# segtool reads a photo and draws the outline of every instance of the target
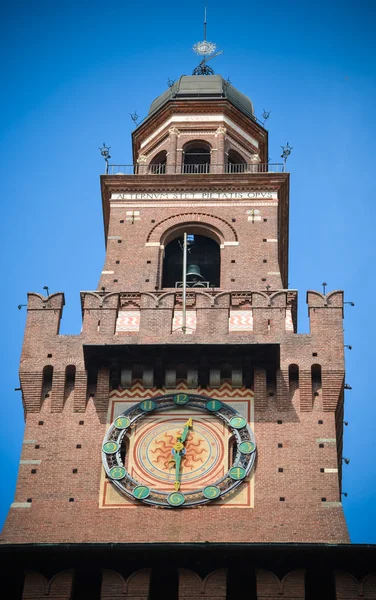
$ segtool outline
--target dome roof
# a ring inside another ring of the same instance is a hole
[[[148,118],[157,111],[165,104],[170,101],[183,99],[188,100],[192,99],[208,100],[225,98],[247,116],[254,120],[254,110],[251,100],[226,81],[219,75],[207,75],[187,76],[183,75],[171,87],[153,101],[149,109]]]

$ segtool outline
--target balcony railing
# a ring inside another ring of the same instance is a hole
[[[285,172],[285,163],[251,164],[228,164],[224,165],[204,164],[185,164],[177,166],[172,165],[168,166],[163,163],[159,164],[146,165],[142,164],[136,165],[108,165],[106,169],[106,175],[174,175],[221,174],[268,173],[281,173]]]

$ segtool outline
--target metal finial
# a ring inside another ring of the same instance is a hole
[[[105,174],[108,174],[108,161],[111,157],[109,153],[110,147],[107,147],[104,142],[103,145],[103,146],[99,148],[100,151],[103,158],[104,158],[106,165]]]
[[[264,119],[263,124],[263,126],[268,119],[269,119],[271,112],[272,111],[267,111],[264,109],[263,108],[262,118]]]
[[[171,80],[173,79],[168,78],[167,83],[169,88],[172,88],[175,83],[176,80]]]
[[[136,125],[140,117],[139,116],[137,113],[137,111],[136,111],[132,114],[133,113],[129,113],[132,120]]]
[[[326,286],[329,285],[325,282],[322,283],[323,289],[323,295],[326,295]]]
[[[281,158],[283,158],[285,167],[287,159],[289,156],[293,148],[289,144],[289,142],[287,142],[286,146],[281,146],[282,150]]]

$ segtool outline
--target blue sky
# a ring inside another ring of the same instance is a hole
[[[375,503],[376,499],[374,423],[376,415],[373,386],[375,327],[373,300],[375,293],[375,192],[374,163],[376,86],[374,34],[376,7],[374,0],[342,1],[270,0],[265,4],[241,1],[232,7],[228,2],[208,0],[180,4],[167,0],[162,4],[145,0],[139,7],[134,3],[108,3],[82,0],[57,3],[40,0],[30,3],[23,0],[4,9],[0,26],[2,101],[0,124],[2,183],[2,257],[5,286],[0,313],[3,344],[1,389],[0,450],[3,488],[0,500],[1,523],[13,498],[23,431],[23,414],[18,386],[18,369],[26,312],[17,310],[29,291],[41,292],[46,284],[52,292],[65,291],[66,301],[61,333],[76,334],[80,329],[79,290],[96,289],[103,263],[104,247],[99,178],[104,166],[98,148],[104,141],[110,146],[114,163],[131,163],[131,113],[146,114],[152,100],[167,88],[167,79],[190,73],[198,62],[190,47],[202,38],[203,6],[208,6],[208,38],[225,51],[211,66],[253,100],[257,116],[269,109],[270,158],[279,163],[280,146],[289,141],[294,149],[287,165],[291,173],[290,224],[290,287],[300,289],[299,332],[308,332],[305,290],[319,289],[325,280],[329,290],[344,289],[347,300],[355,301],[355,307],[345,309],[345,342],[354,348],[347,355],[347,381],[352,387],[345,399],[346,420],[344,456],[351,457],[350,465],[344,468],[343,490],[349,493],[343,501],[352,542],[376,543]]]

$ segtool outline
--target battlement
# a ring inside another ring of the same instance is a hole
[[[216,387],[229,378],[232,385],[260,386],[261,395],[276,394],[280,399],[287,398],[291,379],[300,379],[300,410],[312,410],[315,400],[314,386],[327,390],[323,402],[326,410],[335,410],[342,392],[344,372],[343,320],[343,292],[335,291],[325,295],[312,291],[307,292],[310,334],[297,334],[297,290],[257,291],[219,291],[190,289],[187,293],[185,323],[182,292],[177,290],[164,292],[109,292],[87,291],[81,293],[82,329],[80,335],[59,335],[59,325],[64,303],[64,295],[59,293],[46,297],[29,293],[28,315],[20,367],[21,386],[26,411],[38,412],[45,398],[51,398],[53,410],[59,412],[64,407],[64,383],[74,376],[76,388],[74,410],[84,412],[90,393],[95,393],[101,379],[105,378],[101,403],[105,406],[109,389],[122,385],[132,385],[140,379],[145,387],[162,386],[171,387],[181,376],[178,363],[186,363],[183,379],[196,385]],[[172,348],[167,359],[161,360],[162,348]],[[135,360],[123,356],[130,348],[134,349]],[[179,360],[173,355],[178,344],[182,353]],[[206,367],[198,364],[204,360]],[[154,362],[159,355],[158,366]]]

